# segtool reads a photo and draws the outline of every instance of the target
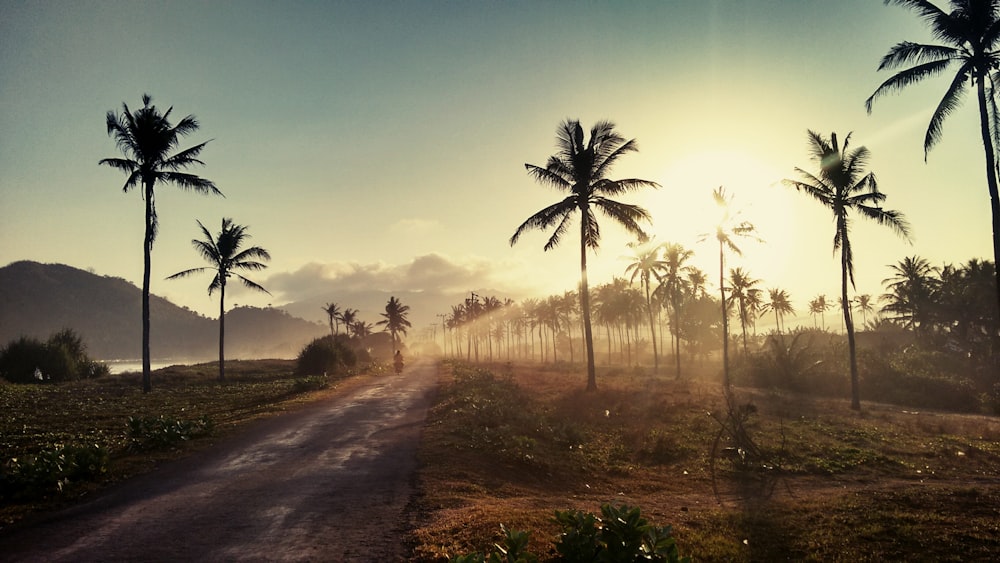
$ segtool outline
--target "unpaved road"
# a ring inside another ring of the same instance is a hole
[[[429,360],[410,364],[401,376],[390,375],[371,378],[342,396],[312,404],[300,410],[258,423],[217,446],[133,480],[88,503],[66,510],[31,526],[0,534],[0,561],[402,561],[407,556],[403,541],[407,525],[406,507],[414,491],[417,445],[437,380],[436,365]]]

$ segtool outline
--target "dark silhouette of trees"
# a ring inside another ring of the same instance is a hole
[[[639,238],[646,237],[638,222],[651,220],[649,213],[641,207],[616,201],[609,198],[644,187],[658,187],[658,183],[640,179],[611,180],[606,177],[614,163],[624,154],[637,151],[635,140],[626,140],[616,132],[611,122],[601,121],[591,129],[589,141],[585,144],[583,128],[577,120],[567,120],[557,128],[558,153],[550,157],[545,167],[525,163],[529,175],[539,182],[569,193],[564,199],[537,212],[520,225],[509,241],[513,246],[526,230],[555,228],[544,247],[546,251],[557,246],[568,229],[573,215],[580,213],[580,257],[581,269],[580,302],[583,319],[588,371],[587,390],[596,390],[596,375],[594,359],[589,287],[587,277],[587,250],[600,248],[600,231],[595,210],[599,210]]]
[[[335,337],[339,330],[339,324],[341,315],[341,311],[338,304],[330,302],[321,308],[328,316],[329,324],[331,332],[331,337]]]
[[[396,297],[391,296],[385,307],[385,312],[379,314],[384,318],[375,324],[385,327],[383,328],[390,332],[392,345],[394,351],[399,349],[399,343],[398,334],[406,335],[408,329],[412,327],[411,323],[407,318],[410,307],[401,303]]]
[[[894,45],[880,61],[879,71],[904,68],[882,83],[865,102],[869,114],[876,99],[886,93],[900,90],[929,77],[939,75],[957,66],[950,83],[932,115],[925,136],[925,161],[929,150],[941,139],[943,122],[960,104],[967,85],[974,86],[978,103],[981,138],[985,153],[987,181],[992,213],[994,262],[1000,262],[1000,195],[998,189],[996,151],[997,137],[1000,133],[1000,115],[997,110],[996,99],[997,70],[1000,66],[1000,0],[950,0],[951,12],[946,12],[928,0],[885,0],[885,4],[895,4],[913,10],[927,24],[938,44],[926,44],[904,41]],[[1000,269],[995,274],[996,310],[993,315],[1000,321]],[[994,335],[999,327],[993,327]]]
[[[654,319],[654,303],[651,296],[651,278],[655,277],[662,284],[662,272],[667,265],[660,257],[661,245],[641,244],[630,244],[635,250],[635,255],[629,258],[635,260],[627,266],[625,271],[626,275],[631,272],[630,283],[634,283],[637,276],[639,277],[644,293],[654,357],[654,374],[658,373],[659,362]]]
[[[201,193],[222,195],[213,182],[182,171],[196,165],[205,164],[197,158],[208,142],[202,143],[178,152],[174,152],[182,137],[197,130],[198,122],[192,114],[184,117],[175,125],[169,120],[172,107],[161,113],[155,105],[151,105],[152,99],[147,93],[142,96],[143,107],[134,112],[123,102],[121,115],[109,110],[106,116],[107,131],[125,158],[107,158],[99,161],[99,165],[106,165],[126,173],[127,178],[122,190],[126,192],[140,186],[145,201],[144,258],[142,297],[142,332],[143,392],[151,391],[150,348],[150,309],[149,305],[151,258],[151,251],[157,232],[158,224],[154,189],[157,183],[173,184],[181,188]]]
[[[808,134],[810,152],[820,167],[818,175],[796,167],[796,171],[805,181],[783,180],[785,184],[813,198],[833,213],[835,222],[833,246],[835,252],[839,251],[841,259],[841,305],[844,323],[848,336],[851,376],[852,398],[851,409],[860,410],[860,399],[853,320],[848,295],[848,281],[854,287],[853,251],[850,239],[850,211],[890,228],[904,238],[909,238],[909,227],[900,211],[886,210],[880,206],[887,196],[879,190],[874,173],[864,172],[871,154],[864,145],[849,151],[850,133],[845,139],[843,148],[839,145],[836,133],[832,133],[829,140],[810,130]]]
[[[216,237],[198,220],[198,224],[205,238],[192,240],[192,244],[198,252],[211,266],[188,269],[168,277],[167,279],[176,279],[211,270],[215,274],[208,288],[209,296],[217,289],[220,293],[219,334],[219,379],[224,382],[225,366],[224,344],[225,336],[225,294],[228,278],[235,276],[248,288],[270,294],[266,289],[239,273],[241,271],[259,271],[267,267],[262,261],[271,260],[267,250],[257,246],[242,248],[245,241],[250,238],[246,226],[234,224],[230,218],[223,218],[220,231]]]
[[[658,291],[664,294],[664,301],[669,304],[671,317],[670,322],[673,341],[673,352],[675,356],[675,378],[681,378],[681,327],[680,318],[682,305],[687,295],[697,293],[697,289],[693,287],[694,283],[690,276],[696,273],[691,267],[684,264],[693,256],[693,252],[676,243],[666,243],[662,245],[664,270]],[[704,285],[703,273],[700,284]]]
[[[882,307],[883,312],[889,313],[888,318],[900,324],[920,336],[926,336],[933,328],[933,317],[940,281],[937,276],[941,272],[936,268],[932,267],[926,259],[918,256],[907,257],[895,264],[889,266],[893,275],[881,281],[887,290],[881,299],[887,304]]]
[[[776,329],[778,333],[782,332],[783,317],[787,315],[794,314],[794,307],[792,306],[790,298],[786,290],[778,288],[771,288],[769,291],[769,300],[764,303],[764,307],[761,313],[774,312],[776,323]]]

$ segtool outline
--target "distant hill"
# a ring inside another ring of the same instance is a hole
[[[0,268],[0,346],[23,335],[43,339],[64,328],[74,329],[86,341],[89,356],[100,359],[135,359],[141,357],[141,290],[125,279],[98,275],[65,265],[20,261]],[[226,313],[226,357],[238,358],[293,357],[311,340],[326,333],[326,326],[294,317],[281,310],[240,307]],[[154,359],[173,360],[204,360],[216,358],[218,347],[218,321],[177,306],[158,296],[151,295],[151,351]]]

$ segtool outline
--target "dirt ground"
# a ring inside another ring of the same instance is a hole
[[[21,525],[0,535],[0,559],[7,561],[284,561],[403,561],[408,555],[402,540],[410,524],[406,508],[415,491],[416,452],[426,414],[436,389],[437,369],[431,361],[417,361],[399,375],[355,379],[328,397],[294,412],[260,422],[219,445],[122,484],[90,502]]]

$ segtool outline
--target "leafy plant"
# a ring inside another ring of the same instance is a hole
[[[357,362],[357,357],[354,351],[341,341],[330,336],[326,336],[312,340],[299,354],[296,364],[295,375],[340,374],[354,367]]]
[[[503,544],[493,544],[497,551],[491,553],[487,556],[479,552],[450,558],[450,563],[536,563],[539,559],[527,551],[530,538],[530,533],[522,531],[509,530],[501,524],[501,529],[504,535]]]
[[[329,379],[325,376],[307,376],[307,377],[295,379],[292,385],[291,393],[303,393],[323,389],[329,387]]]
[[[208,434],[212,431],[214,426],[211,420],[206,416],[194,421],[181,420],[161,416],[157,417],[129,417],[127,423],[127,431],[128,449],[137,451],[155,449],[172,446],[180,442],[189,440],[195,437]]]
[[[34,455],[8,459],[0,468],[0,498],[19,500],[38,498],[63,491],[71,482],[92,479],[107,472],[110,458],[107,450],[99,445],[90,446],[58,446],[43,450]]]

